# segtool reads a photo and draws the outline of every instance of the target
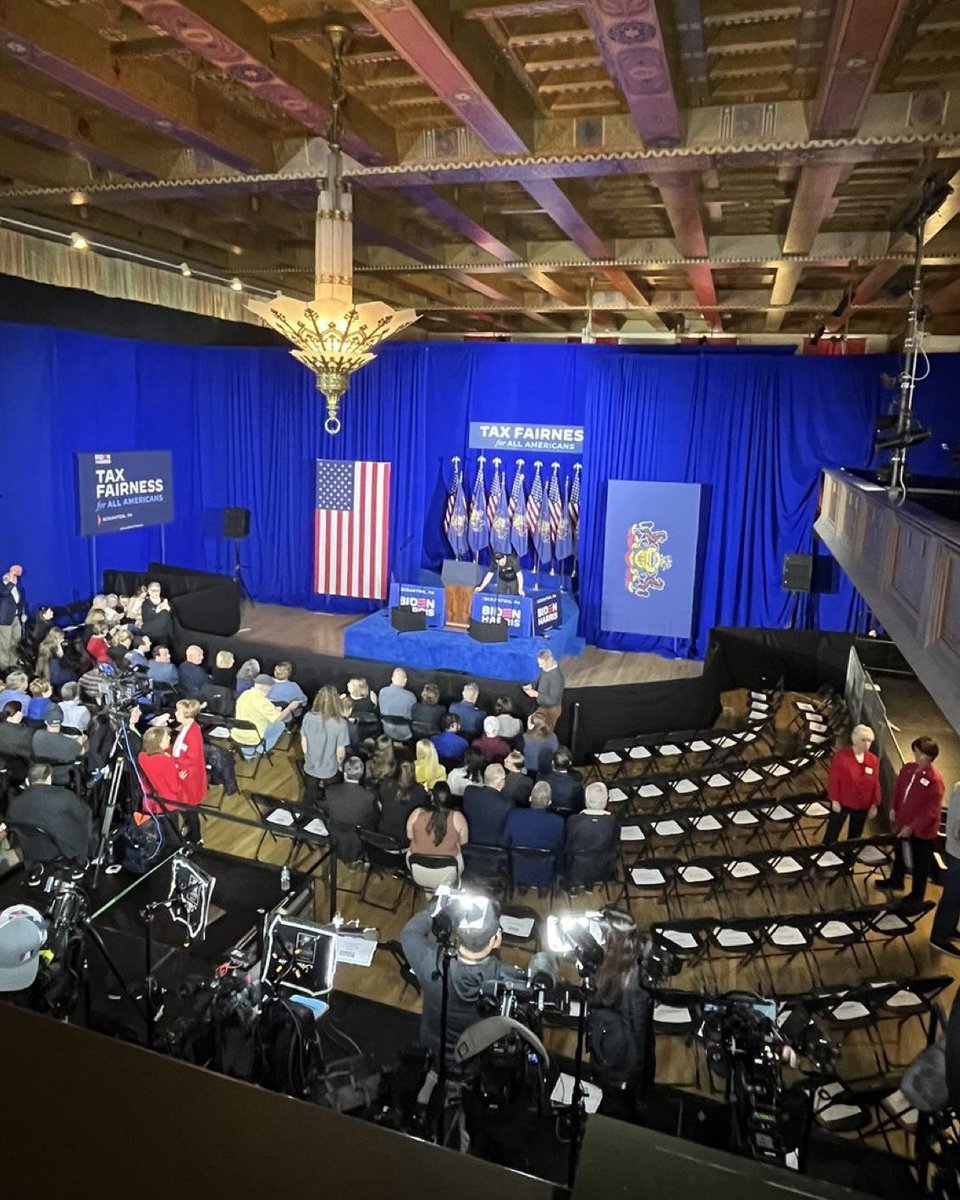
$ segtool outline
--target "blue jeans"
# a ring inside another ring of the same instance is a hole
[[[937,941],[948,940],[957,936],[957,926],[960,919],[960,858],[945,853],[944,857],[947,864],[947,870],[943,885],[943,892],[936,911],[931,932],[931,939]]]
[[[264,753],[272,749],[286,729],[284,721],[277,720],[269,723],[266,727],[263,738],[264,748]],[[241,751],[242,755],[245,759],[251,759],[256,756],[256,747],[244,746]]]

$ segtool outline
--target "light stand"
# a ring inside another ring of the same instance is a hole
[[[253,607],[256,603],[246,586],[243,577],[239,549],[239,539],[231,539],[233,544],[234,560],[232,576],[237,588],[239,598],[241,602],[246,601]]]
[[[92,886],[95,890],[98,885],[101,869],[106,859],[108,843],[116,809],[120,789],[124,776],[125,761],[133,762],[132,757],[124,747],[125,729],[123,716],[110,713],[110,720],[114,728],[113,743],[107,757],[108,763],[103,772],[103,779],[109,779],[109,785],[103,811],[97,852],[94,862],[94,870]]]
[[[586,1035],[586,1025],[589,996],[592,990],[592,964],[577,961],[581,979],[573,1083],[570,1108],[570,1140],[567,1171],[567,1184],[570,1191],[574,1188],[583,1121],[583,1063]]]
[[[455,952],[449,934],[445,936],[437,932],[438,922],[435,918],[434,931],[438,938],[438,971],[434,977],[438,974],[441,980],[441,1007],[440,1038],[441,1046],[437,1071],[437,1091],[439,1095],[436,1135],[436,1145],[443,1146],[445,1138],[445,1120],[446,1094],[448,1078],[447,1057],[447,1045],[450,965]]]

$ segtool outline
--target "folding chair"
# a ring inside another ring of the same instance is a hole
[[[653,1027],[655,1036],[683,1038],[685,1047],[691,1050],[694,1064],[694,1078],[673,1086],[701,1088],[701,1076],[699,1056],[696,1046],[696,1037],[702,1023],[702,999],[697,993],[670,990],[659,992],[653,1007]]]
[[[770,959],[782,959],[785,968],[798,958],[802,959],[811,978],[818,978],[813,953],[818,917],[810,914],[771,919],[763,931],[763,959],[768,972],[771,987],[776,988],[776,983],[770,963]]]
[[[404,851],[399,842],[385,834],[360,828],[358,833],[367,863],[365,879],[359,894],[360,900],[384,911],[396,912],[410,883],[408,876]],[[382,904],[369,898],[367,892],[373,874],[381,878],[389,877],[399,881],[399,888],[392,904]]]
[[[511,887],[511,875],[509,853],[506,849],[467,842],[461,849],[464,865],[463,879],[473,884],[478,885],[498,895],[508,893]]]
[[[400,976],[404,986],[400,998],[402,1002],[409,986],[419,995],[421,991],[420,983],[407,958],[399,941],[388,941],[379,943],[378,950],[384,950],[393,957],[397,965]]]
[[[430,898],[440,886],[456,887],[460,877],[459,861],[455,857],[411,854],[407,858],[411,880],[417,891],[422,891],[426,898]]]
[[[877,1031],[880,1005],[896,988],[895,984],[878,987],[867,983],[825,1000],[816,1006],[818,1015],[844,1043],[857,1030],[866,1034],[877,1068],[876,1074],[882,1076],[889,1071],[890,1065],[882,1040]],[[871,1078],[869,1074],[861,1078]],[[848,1079],[849,1083],[857,1080]]]
[[[875,916],[870,919],[866,930],[865,941],[869,946],[870,941],[875,940],[886,946],[895,941],[902,941],[911,959],[915,971],[919,971],[919,966],[909,941],[910,935],[914,933],[918,924],[935,906],[934,901],[925,901],[918,911],[905,912],[897,907],[884,907],[877,911]]]
[[[896,1031],[897,1046],[901,1042],[903,1029],[910,1020],[918,1020],[925,1036],[929,1039],[932,1023],[936,1018],[935,1003],[938,998],[954,981],[951,976],[941,975],[917,979],[911,978],[898,981],[881,1003],[883,1013],[895,1018],[897,1022]],[[891,1063],[896,1067],[903,1067],[908,1063]],[[924,1017],[930,1018],[925,1029]]]
[[[511,883],[512,888],[519,886],[536,886],[540,889],[547,888],[549,900],[553,900],[556,892],[557,853],[549,850],[533,847],[512,846],[509,851],[510,859]],[[524,865],[544,868],[549,867],[549,883],[544,885],[528,884],[519,884],[517,868]]]
[[[742,969],[761,955],[763,948],[763,935],[768,920],[765,916],[752,918],[722,919],[713,925],[708,934],[708,949],[710,959],[720,958],[738,960],[737,986],[742,986]],[[712,970],[715,991],[731,990],[729,986],[720,986],[717,981],[716,971]]]
[[[540,917],[536,910],[527,905],[515,904],[506,904],[501,907],[500,927],[504,944],[513,946],[534,952],[539,944]]]
[[[674,892],[682,910],[684,897],[696,896],[702,904],[715,900],[719,892],[724,886],[723,870],[728,860],[725,855],[705,856],[679,863],[674,874]]]
[[[821,915],[815,931],[816,941],[834,950],[834,957],[849,949],[859,974],[863,974],[857,951],[858,946],[864,946],[871,958],[875,970],[880,971],[865,938],[865,929],[862,917],[857,910],[838,910]]]
[[[676,871],[681,864],[678,859],[648,859],[628,868],[625,873],[625,898],[629,904],[632,899],[651,898],[659,905],[669,908],[669,897],[673,888]]]
[[[225,718],[218,719],[218,724],[231,730],[231,746],[238,761],[255,763],[251,778],[255,780],[264,757],[272,766],[272,749],[268,750],[266,746],[265,735],[259,734],[255,723],[237,718]],[[232,734],[236,730],[256,733],[259,739],[255,745],[239,743],[233,739]],[[248,750],[252,751],[251,755],[243,752]]]
[[[875,1123],[871,1105],[863,1101],[841,1081],[837,1080],[818,1087],[813,1098],[813,1117],[815,1124],[826,1132],[833,1134],[855,1133],[861,1140]]]

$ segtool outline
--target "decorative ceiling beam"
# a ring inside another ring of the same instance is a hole
[[[401,189],[402,193],[432,216],[466,239],[501,261],[519,261],[524,257],[459,206],[452,203],[429,188],[420,186]]]
[[[159,28],[193,53],[222,70],[227,78],[250,90],[252,94],[316,135],[326,136],[332,113],[325,99],[330,91],[329,76],[307,55],[291,42],[272,40],[270,27],[247,5],[217,0],[121,0],[153,27]],[[349,120],[343,144],[344,150],[360,161],[372,164],[397,160],[396,137],[392,129],[360,100],[349,100]]]
[[[841,0],[834,9],[819,86],[813,105],[809,131],[812,137],[832,138],[855,133],[893,45],[899,24],[909,7],[909,0]],[[785,254],[807,254],[824,220],[831,215],[836,205],[834,194],[841,181],[849,176],[850,168],[835,164],[802,166],[784,244]],[[782,320],[783,306],[788,305],[800,273],[780,268],[777,274],[766,325],[767,332],[778,332]]]
[[[107,42],[91,29],[61,12],[54,17],[48,9],[29,0],[0,7],[0,49],[18,62],[124,116],[241,171],[274,169],[274,157],[269,140],[228,106],[212,103],[200,88],[188,90],[171,81],[167,74],[156,71],[140,62],[114,59]]]
[[[944,313],[952,313],[960,311],[960,275],[950,283],[926,297],[926,304],[932,314],[937,315]]]
[[[826,331],[831,333],[839,331],[845,326],[856,309],[868,304],[875,299],[885,285],[905,265],[902,259],[898,262],[885,262],[877,264],[859,283],[845,312],[840,317],[831,317],[825,324]],[[960,170],[949,181],[949,185],[953,190],[933,215],[926,220],[923,230],[923,243],[927,246],[960,211]],[[905,232],[891,242],[891,252],[909,256],[914,250],[914,236]]]

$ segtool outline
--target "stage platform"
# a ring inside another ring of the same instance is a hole
[[[538,674],[537,655],[542,649],[550,649],[558,660],[583,654],[587,643],[577,635],[579,609],[572,597],[564,594],[562,598],[562,625],[542,637],[512,638],[500,644],[479,643],[470,638],[466,632],[446,629],[399,633],[391,625],[389,609],[383,609],[348,626],[344,631],[344,652],[347,657],[370,660],[426,670],[448,669],[483,677],[521,682],[530,682]]]

